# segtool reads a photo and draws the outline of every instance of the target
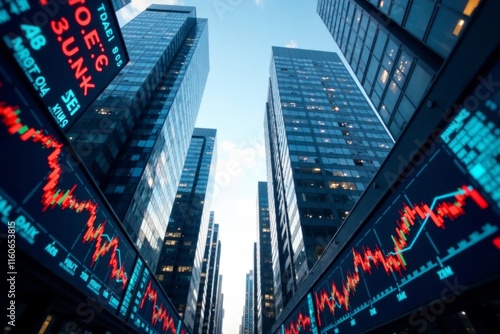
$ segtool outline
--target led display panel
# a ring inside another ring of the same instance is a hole
[[[0,180],[0,233],[6,233],[7,229],[15,230],[15,249],[28,255],[84,294],[95,299],[110,311],[116,314],[132,276],[131,272],[138,256],[138,252],[115,217],[109,210],[101,195],[70,152],[66,141],[52,123],[37,106],[37,102],[23,86],[22,82],[5,65],[6,59],[0,53],[0,154],[4,163]],[[15,272],[15,264],[11,270]]]
[[[177,313],[172,305],[157,282],[153,274],[145,267],[139,277],[138,286],[133,298],[128,321],[137,330],[141,333],[163,333],[168,334],[185,333],[189,333],[183,325]]]
[[[0,46],[8,50],[41,98],[47,108],[63,131],[67,131],[80,114],[84,112],[129,60],[117,21],[110,1],[106,0],[97,1],[75,0],[60,1],[52,0],[0,0]]]
[[[466,290],[500,276],[500,146],[500,92],[492,90],[486,99],[470,97],[454,118],[442,127],[442,133],[428,140],[424,146],[426,150],[410,172],[372,215],[312,288],[312,294],[319,333],[350,333],[366,331],[405,314],[411,314],[410,320],[417,324],[421,315],[412,311],[434,299],[450,303]],[[496,82],[500,82],[500,63],[484,76]],[[487,87],[478,86],[475,91],[488,92]]]
[[[304,334],[308,333],[317,334],[318,330],[316,324],[315,316],[311,294],[308,294],[305,299],[301,302],[287,318],[284,322],[279,331],[280,334]]]

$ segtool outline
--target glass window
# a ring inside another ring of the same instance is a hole
[[[465,22],[461,15],[442,6],[441,6],[438,11],[427,40],[427,43],[431,48],[444,57],[448,56],[464,28]]]
[[[386,50],[386,54],[393,60],[395,60],[399,49],[398,44],[394,41],[389,38],[388,44]]]
[[[376,75],[378,66],[378,63],[376,59],[372,57],[367,73],[367,81],[370,83],[372,83]]]
[[[405,13],[408,2],[408,0],[393,0],[392,3],[392,7],[390,12],[390,16],[393,20],[399,24],[401,24]]]
[[[387,124],[390,118],[390,114],[389,113],[384,105],[382,105],[379,112],[380,116],[383,120],[385,124]]]
[[[413,1],[405,27],[408,31],[417,37],[422,40],[426,31],[436,3],[432,1],[428,0],[420,0],[416,1]]]
[[[400,95],[400,89],[396,84],[394,81],[391,81],[387,90],[386,95],[384,99],[384,104],[389,111],[393,111],[397,101]]]
[[[377,28],[377,24],[375,22],[371,21],[370,22],[368,28],[366,37],[365,41],[365,45],[369,46],[371,49],[372,44],[374,40],[375,34]]]
[[[408,122],[414,113],[415,112],[415,108],[411,103],[406,96],[403,96],[400,102],[398,109],[399,112],[405,121]]]
[[[417,64],[414,69],[410,77],[409,82],[406,89],[406,94],[412,103],[417,106],[420,102],[423,95],[427,89],[431,81],[431,75],[425,71],[422,67]]]
[[[387,37],[387,35],[383,30],[379,30],[379,31],[373,53],[378,58],[376,59],[381,59],[381,56],[384,49]]]
[[[388,13],[389,8],[391,1],[387,0],[379,0],[378,3],[378,7],[380,11],[386,14]]]
[[[470,16],[474,11],[480,2],[480,0],[442,0],[442,3],[447,6],[456,10],[461,13],[462,13],[467,16]]]

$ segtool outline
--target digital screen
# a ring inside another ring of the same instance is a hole
[[[316,323],[312,299],[310,294],[308,294],[306,299],[299,304],[294,310],[284,323],[282,327],[282,334],[300,334],[311,333],[316,334],[318,333]]]
[[[177,313],[158,284],[153,274],[145,267],[140,277],[137,288],[133,299],[131,311],[128,321],[138,330],[143,333],[167,333],[172,334],[181,333],[189,333],[182,324]]]
[[[27,254],[86,295],[96,299],[102,305],[115,314],[124,296],[138,253],[128,237],[124,233],[120,224],[108,210],[106,205],[68,149],[66,142],[51,125],[52,121],[44,116],[44,112],[37,108],[37,104],[27,90],[22,88],[22,82],[10,72],[3,55],[0,56],[0,154],[4,163],[0,180],[0,208],[1,232],[5,233],[7,226],[15,228],[16,249]]]
[[[477,104],[473,110],[462,108],[450,123],[446,124],[441,135],[426,144],[426,156],[398,186],[360,230],[311,290],[319,333],[349,333],[365,331],[410,312],[434,299],[452,300],[469,288],[500,276],[500,186],[500,93],[497,91]],[[500,66],[498,63],[489,74],[496,80],[500,80]]]
[[[25,74],[51,114],[63,131],[67,131],[81,113],[84,112],[129,60],[113,8],[108,0],[96,1],[75,0],[61,1],[37,0],[0,0],[0,44],[5,46]]]

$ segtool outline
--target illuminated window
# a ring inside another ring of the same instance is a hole
[[[46,331],[51,322],[53,317],[51,315],[47,315],[47,316],[44,321],[41,328],[40,329],[38,333],[38,334],[42,334],[46,333]]]
[[[385,84],[387,80],[388,75],[388,71],[384,69],[380,77],[380,81]]]
[[[454,35],[457,36],[459,35],[464,25],[465,21],[463,19],[459,19],[459,20],[453,32]]]
[[[166,242],[165,240],[165,245],[176,245],[177,243],[177,241],[175,240],[167,240]]]
[[[470,16],[478,5],[480,1],[481,0],[468,0],[468,1],[463,12],[464,15]]]
[[[166,272],[172,272],[173,270],[173,266],[162,266],[161,269],[161,271]]]
[[[178,272],[190,272],[192,271],[192,267],[188,266],[179,266],[178,268]]]

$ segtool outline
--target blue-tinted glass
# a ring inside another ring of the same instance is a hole
[[[427,43],[431,48],[444,57],[447,57],[452,49],[465,26],[465,20],[456,12],[450,10],[442,6],[439,9],[432,25],[430,33],[427,39]]]
[[[424,35],[426,31],[436,3],[432,1],[428,0],[419,0],[417,1],[413,1],[405,27],[407,30],[420,39],[423,39]]]
[[[377,59],[381,59],[381,56],[384,49],[387,37],[387,35],[383,30],[379,30],[376,43],[374,48],[373,53],[377,58]]]
[[[419,103],[424,93],[427,89],[431,81],[431,75],[425,71],[422,67],[417,64],[414,69],[410,77],[406,90],[406,94],[412,103],[417,106]]]
[[[408,0],[393,0],[392,3],[393,1],[392,7],[390,12],[390,16],[393,20],[399,24],[401,24],[405,13],[408,2]]]

